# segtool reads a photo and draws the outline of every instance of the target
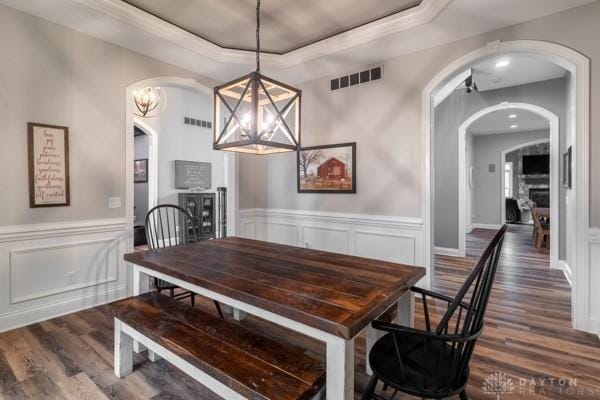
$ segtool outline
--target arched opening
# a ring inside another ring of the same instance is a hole
[[[467,54],[451,63],[433,78],[422,93],[423,184],[423,205],[422,209],[424,232],[424,262],[429,277],[426,284],[431,285],[434,276],[433,249],[433,226],[434,221],[433,202],[433,156],[434,106],[448,90],[448,85],[475,62],[509,53],[524,53],[543,58],[569,71],[568,103],[566,129],[571,142],[573,158],[572,168],[574,179],[568,198],[567,217],[573,221],[573,226],[568,235],[567,263],[572,285],[572,322],[575,329],[588,330],[589,318],[589,245],[588,241],[589,227],[589,66],[589,59],[581,54],[569,48],[549,42],[524,40],[505,42],[493,42],[484,47]]]
[[[173,77],[156,77],[133,83],[126,88],[126,166],[126,215],[128,231],[133,233],[134,217],[134,179],[133,175],[134,155],[134,132],[136,127],[148,135],[150,142],[149,150],[150,158],[156,162],[150,162],[148,166],[148,199],[149,208],[159,203],[161,195],[158,182],[161,177],[174,175],[170,164],[168,168],[159,167],[159,141],[160,135],[168,135],[174,132],[162,132],[158,129],[147,119],[139,117],[134,114],[135,106],[133,102],[133,93],[137,90],[147,87],[159,87],[167,89],[173,89],[184,90],[199,94],[205,99],[204,103],[206,108],[205,114],[212,116],[212,90],[192,79]],[[237,183],[237,159],[235,153],[221,152],[219,164],[222,168],[223,184],[228,188],[227,195],[227,211],[228,235],[235,235],[236,228],[238,204]],[[207,130],[201,133],[206,141],[212,143],[212,134]],[[181,112],[181,118],[177,117],[177,122],[184,126],[184,116]],[[182,141],[177,146],[189,147],[186,142]],[[173,193],[169,193],[169,202],[173,202]],[[133,243],[129,243],[131,249]]]
[[[532,104],[522,103],[511,103],[507,102],[485,108],[479,111],[463,122],[459,128],[459,143],[458,147],[459,161],[459,186],[458,190],[459,199],[458,218],[459,252],[461,257],[465,257],[467,221],[466,214],[468,215],[466,194],[467,190],[467,184],[465,144],[468,129],[477,121],[486,116],[501,110],[521,110],[533,113],[548,121],[549,127],[549,138],[541,141],[550,142],[550,206],[552,221],[560,221],[559,216],[559,117],[547,109]],[[559,237],[560,227],[553,223],[552,231],[556,234],[551,235],[550,256],[550,267],[555,268],[560,268],[559,259]],[[507,153],[518,148],[540,142],[540,141],[521,144],[502,150],[500,159],[501,163],[500,171],[504,171],[505,166],[504,159]],[[498,199],[497,207],[501,212],[501,223],[505,222],[505,206],[504,195]],[[500,173],[502,187],[504,186],[504,174]]]

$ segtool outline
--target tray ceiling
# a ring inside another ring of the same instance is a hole
[[[261,5],[261,49],[269,53],[283,54],[391,15],[397,14],[419,5],[422,0],[355,0],[351,1],[345,0],[262,0]],[[255,0],[179,0],[175,2],[171,0],[122,0],[122,1],[215,44],[224,48],[250,50],[255,49]]]

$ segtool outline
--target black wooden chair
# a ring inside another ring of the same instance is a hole
[[[477,340],[483,330],[484,318],[507,226],[505,224],[497,233],[454,298],[415,287],[410,290],[422,296],[426,330],[419,330],[377,320],[372,323],[373,328],[389,332],[375,343],[369,355],[369,359],[373,374],[362,400],[386,400],[382,396],[374,393],[378,381],[382,381],[385,392],[389,388],[394,389],[390,399],[394,397],[397,392],[401,392],[418,397],[440,399],[458,394],[462,400],[468,399],[465,389],[469,378],[469,362]],[[427,298],[439,300],[447,304],[447,309],[436,328],[432,331]]]
[[[150,249],[155,249],[180,245],[198,241],[198,234],[192,215],[178,205],[164,204],[152,208],[147,214],[145,220],[145,227],[147,244]],[[154,283],[155,287],[159,293],[168,289],[170,297],[180,300],[190,298],[193,307],[195,304],[195,293],[188,291],[176,293],[177,286],[158,278],[154,278]],[[214,301],[216,309],[220,317],[223,318],[223,314],[219,303]]]

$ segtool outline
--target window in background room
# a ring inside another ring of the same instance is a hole
[[[504,183],[504,189],[505,197],[510,198],[514,197],[513,196],[513,163],[511,162],[506,162],[505,164],[505,168],[504,172],[505,176]]]

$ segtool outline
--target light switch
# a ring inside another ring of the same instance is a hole
[[[121,208],[121,198],[119,197],[109,197],[108,200],[108,208],[113,209],[117,208]]]

